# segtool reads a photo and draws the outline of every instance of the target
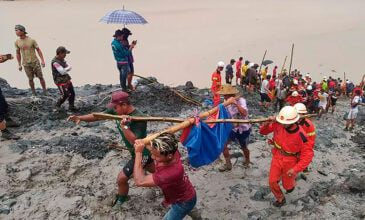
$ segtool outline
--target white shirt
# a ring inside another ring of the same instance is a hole
[[[324,94],[319,93],[318,96],[320,100],[319,105],[319,106],[326,107],[327,103],[328,94],[326,93],[322,93]]]
[[[262,81],[261,88],[260,92],[263,93],[267,94],[267,90],[265,89],[268,89],[269,81],[268,83],[268,79],[267,81],[266,79]]]
[[[357,103],[359,104],[355,106],[357,107],[352,108],[353,112],[358,112],[358,107],[361,100],[360,96],[355,96],[352,101],[351,104]]]

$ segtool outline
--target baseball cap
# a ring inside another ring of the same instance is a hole
[[[26,35],[27,33],[25,27],[23,25],[17,24],[19,25],[15,25],[15,30],[19,30],[25,33]]]
[[[63,53],[69,54],[71,52],[68,50],[63,46],[59,46],[56,50],[56,53],[57,55]]]
[[[120,104],[129,102],[129,97],[128,93],[120,91],[116,92],[115,92],[112,94],[110,103],[107,104],[107,108],[110,109],[114,108],[115,106]]]

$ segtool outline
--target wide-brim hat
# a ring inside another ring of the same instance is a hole
[[[221,90],[217,92],[217,94],[224,95],[234,95],[239,93],[239,91],[235,88],[230,85],[231,84],[227,84],[223,86]]]

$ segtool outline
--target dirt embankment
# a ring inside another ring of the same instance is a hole
[[[71,113],[63,109],[54,108],[59,92],[55,89],[49,89],[49,96],[35,100],[31,99],[29,90],[21,90],[11,87],[4,81],[0,79],[0,85],[11,107],[11,116],[23,125],[11,130],[23,138],[18,141],[1,141],[0,150],[0,219],[161,219],[166,209],[160,206],[163,197],[159,189],[138,188],[130,181],[130,200],[122,207],[111,208],[110,206],[116,192],[115,180],[118,173],[129,158],[128,152],[115,150],[106,146],[107,142],[122,143],[113,121],[103,121],[91,123],[82,123],[77,126],[65,120]],[[268,175],[271,158],[270,148],[267,144],[266,139],[257,132],[259,124],[254,124],[249,147],[253,164],[248,170],[242,167],[243,156],[237,144],[231,144],[230,149],[234,166],[232,172],[218,173],[219,160],[210,165],[195,169],[188,165],[186,151],[181,145],[185,168],[198,194],[197,207],[205,219],[359,219],[365,216],[364,196],[365,190],[365,136],[364,127],[365,117],[362,109],[354,133],[344,132],[342,116],[348,109],[348,100],[339,100],[337,111],[333,114],[328,114],[319,119],[313,119],[317,130],[317,143],[315,149],[315,156],[310,167],[311,171],[306,181],[298,177],[298,185],[293,193],[287,195],[287,205],[280,209],[274,208],[271,204],[274,198],[268,186]],[[134,105],[148,115],[157,116],[189,117],[193,115],[196,107],[201,112],[208,107],[197,106],[187,103],[171,92],[170,88],[159,83],[149,84],[145,81],[139,81],[139,85],[131,98]],[[87,85],[76,88],[76,104],[80,109],[79,114],[103,111],[112,91],[118,90],[116,85]],[[260,112],[258,106],[259,96],[242,92],[248,103],[250,118],[266,117],[274,112]],[[185,85],[175,88],[199,101],[210,98],[209,90],[188,89]],[[148,129],[150,133],[166,128],[171,123],[148,123]]]

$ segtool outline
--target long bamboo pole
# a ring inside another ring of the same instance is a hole
[[[361,89],[363,89],[365,77],[365,74],[364,74],[361,81],[360,86]]]
[[[286,63],[287,57],[286,55],[281,69],[280,74],[278,78],[281,79],[282,79],[282,74]]]
[[[289,75],[290,77],[292,64],[294,49],[294,42],[292,45],[291,55],[290,62],[289,71]]]
[[[260,118],[258,119],[221,119],[209,120],[203,121],[206,123],[255,123],[266,122],[270,120],[269,118]],[[301,118],[308,118],[317,116],[317,114],[309,114],[305,115],[302,115]]]
[[[131,116],[132,121],[154,121],[171,122],[175,122],[180,123],[185,121],[186,120],[181,118],[163,117],[145,117]],[[93,113],[93,116],[98,119],[102,119],[104,120],[108,119],[115,120],[122,120],[123,118],[123,117],[119,115],[115,115],[100,113]]]
[[[267,50],[265,50],[265,52],[263,56],[262,62],[261,62],[258,74],[262,74],[261,73],[262,66],[266,56]]]
[[[254,123],[265,122],[269,120],[268,118],[260,118],[258,119],[218,119],[206,120],[203,122],[208,123]],[[181,123],[186,121],[187,119],[178,118],[162,117],[144,117],[132,116],[132,121],[153,121],[166,122]],[[94,113],[93,116],[99,119],[101,119],[122,120],[122,116],[118,115],[114,115],[99,113]],[[304,118],[313,117],[317,115],[318,114],[309,114],[302,116]]]

